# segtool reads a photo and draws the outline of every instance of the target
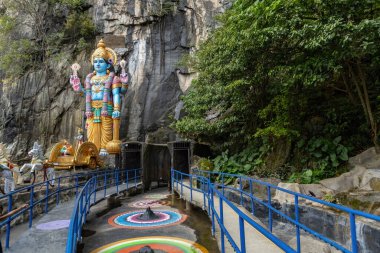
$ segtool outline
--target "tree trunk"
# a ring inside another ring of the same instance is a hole
[[[357,62],[355,68],[356,66],[356,73],[350,64],[349,66],[348,64],[349,70],[349,72],[354,83],[365,114],[367,121],[370,126],[371,134],[372,141],[375,146],[376,153],[380,153],[380,147],[378,141],[378,123],[374,116],[370,101],[366,82],[365,77],[360,65],[360,62]]]

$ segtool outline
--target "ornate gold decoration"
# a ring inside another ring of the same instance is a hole
[[[119,139],[120,120],[121,119],[116,118],[114,119],[113,120],[113,140],[108,142],[106,146],[106,150],[107,150],[109,154],[119,154],[121,151],[121,146],[122,142]]]
[[[94,52],[91,57],[91,64],[93,64],[94,59],[98,57],[98,58],[102,58],[109,62],[109,60],[112,60],[112,65],[114,65],[114,67],[117,63],[117,56],[115,52],[115,51],[110,48],[106,47],[105,43],[104,42],[102,38],[98,43],[97,45],[97,49]]]
[[[91,102],[91,106],[94,108],[102,108],[103,104],[103,101],[95,100]]]
[[[76,155],[75,159],[75,163],[79,165],[85,165],[89,166],[93,168],[94,164],[93,163],[95,160],[96,164],[101,165],[102,163],[99,156],[99,151],[95,144],[91,142],[84,142],[79,148]]]
[[[120,83],[116,83],[112,84],[112,89],[117,88],[123,87],[122,86],[122,84]]]
[[[101,85],[94,85],[92,86],[92,90],[94,93],[98,93],[102,91],[103,86]]]
[[[122,142],[119,140],[113,140],[109,142],[108,142],[106,146],[106,149],[109,154],[119,154],[121,151],[121,146]]]
[[[94,143],[89,142],[85,142],[80,145],[77,149],[74,155],[61,156],[61,152],[60,151],[64,144],[65,146],[65,140],[62,140],[53,147],[50,154],[49,158],[48,163],[53,164],[55,169],[70,169],[76,166],[80,166],[92,168],[96,168],[96,165],[102,166],[102,162],[98,154],[99,152],[97,148]]]

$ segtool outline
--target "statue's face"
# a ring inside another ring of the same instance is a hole
[[[93,62],[93,65],[96,72],[100,73],[104,73],[106,72],[108,67],[109,67],[109,63],[108,63],[102,58],[95,58]]]

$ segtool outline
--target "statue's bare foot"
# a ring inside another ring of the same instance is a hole
[[[108,156],[108,153],[106,149],[101,148],[99,154],[100,156],[104,157]]]

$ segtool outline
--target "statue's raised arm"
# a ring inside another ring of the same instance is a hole
[[[81,84],[80,80],[78,76],[78,70],[80,69],[80,65],[78,63],[74,63],[71,67],[73,73],[70,77],[70,83],[75,91],[80,92],[84,92],[84,90]]]
[[[70,83],[75,91],[84,93],[86,102],[87,132],[88,140],[96,145],[100,151],[100,155],[106,155],[109,153],[118,153],[121,149],[116,145],[119,145],[119,123],[121,104],[121,98],[120,94],[126,92],[128,87],[128,75],[125,69],[126,63],[124,60],[120,63],[122,70],[119,78],[115,73],[114,67],[117,63],[117,56],[114,51],[106,46],[103,40],[100,40],[95,51],[91,57],[91,62],[95,71],[87,75],[83,87],[77,73],[80,68],[79,64],[74,64],[71,66],[73,73],[70,77]]]

